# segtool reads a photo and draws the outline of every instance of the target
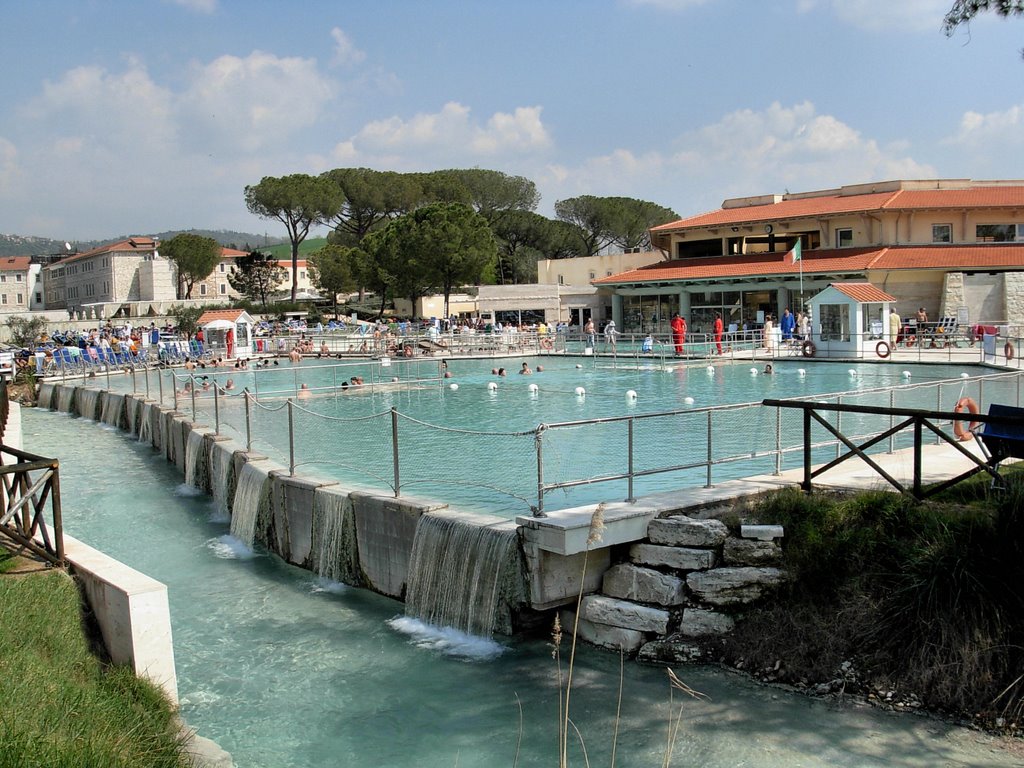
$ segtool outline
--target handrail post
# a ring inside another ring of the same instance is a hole
[[[220,389],[215,380],[214,381],[214,410],[215,434],[219,436],[220,434],[219,405]]]
[[[293,406],[293,402],[292,398],[287,398],[288,429],[289,449],[289,471],[291,476],[295,476],[295,456],[294,433]]]
[[[634,493],[634,418],[629,418],[627,422],[628,433],[627,438],[628,464],[628,494],[625,501],[631,503],[636,501]]]
[[[158,369],[158,379],[159,399],[159,403],[161,407],[164,405],[163,371]]]
[[[836,411],[836,420],[835,427],[837,433],[842,434],[841,424],[842,412],[840,411]],[[835,439],[836,453],[836,458],[839,458],[841,454],[842,442],[837,438]],[[836,402],[838,405],[842,405],[842,397],[837,395]]]
[[[150,400],[150,395],[149,366],[148,365],[144,367],[144,371],[146,391],[146,400]]]
[[[706,483],[705,488],[712,488],[712,465],[713,451],[712,422],[712,415],[713,411],[709,409],[707,412],[707,451],[706,474]]]
[[[804,455],[803,459],[804,469],[804,478],[802,484],[802,488],[806,493],[810,493],[812,489],[811,479],[812,475],[811,434],[811,412],[810,407],[805,405],[802,409],[803,415],[803,433]]]
[[[895,447],[895,433],[889,435],[888,444],[889,444],[888,453],[893,455]],[[889,406],[891,410],[895,407],[895,389],[890,388],[889,393]],[[894,415],[890,413],[889,418],[889,429],[892,430],[895,424],[895,419]]]
[[[137,393],[137,387],[136,370],[133,364],[131,368],[132,384],[132,392],[133,394]]]
[[[776,407],[776,433],[775,456],[775,468],[774,475],[779,477],[782,473],[782,423],[781,408]]]
[[[193,423],[197,420],[196,391],[195,375],[190,373],[191,389],[191,397],[192,419]]]
[[[914,417],[914,452],[913,483],[913,493],[916,499],[921,499],[922,481],[921,477],[922,471],[922,425],[923,419],[919,417]]]
[[[940,383],[936,387],[937,391],[936,400],[936,410],[941,412],[942,406],[942,387]],[[941,443],[941,439],[937,433],[934,438],[934,444],[938,445]],[[979,387],[979,393],[981,391]]]
[[[107,388],[108,392],[110,389],[110,362],[107,358],[105,365]]]
[[[393,459],[393,472],[394,494],[397,499],[400,495],[400,472],[399,453],[398,430],[398,412],[396,407],[392,406],[391,411],[392,449]]]
[[[539,518],[547,517],[544,508],[544,484],[543,461],[543,433],[545,428],[543,424],[540,424],[535,433],[535,443],[537,474],[537,504],[533,511],[533,516]]]
[[[244,389],[245,411],[246,439],[246,452],[251,454],[252,448],[251,412],[251,404],[250,400],[251,396],[248,389]]]
[[[59,471],[59,461],[55,461],[52,468],[51,485],[51,506],[53,519],[54,535],[54,539],[58,561],[63,564],[65,559],[63,536],[62,513],[60,492]]]

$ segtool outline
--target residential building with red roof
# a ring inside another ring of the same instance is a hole
[[[904,180],[845,186],[838,189],[726,200],[720,209],[651,228],[652,243],[664,254],[661,261],[590,281],[611,296],[610,315],[624,332],[665,332],[675,311],[686,316],[691,331],[710,332],[717,311],[727,323],[757,327],[767,315],[779,316],[786,307],[798,312],[811,297],[831,284],[865,281],[896,298],[895,309],[905,316],[923,306],[931,317],[956,317],[967,323],[1024,325],[1024,181]]]
[[[29,311],[32,300],[32,288],[30,281],[31,258],[27,255],[17,257],[6,257],[0,258],[0,312],[6,313]]]

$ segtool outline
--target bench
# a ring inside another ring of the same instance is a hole
[[[1006,420],[999,423],[984,423],[974,430],[975,436],[985,456],[986,462],[996,472],[1000,463],[1009,458],[1024,459],[1024,408],[997,404],[990,404],[988,415]]]

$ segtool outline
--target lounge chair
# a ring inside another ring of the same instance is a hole
[[[987,423],[974,428],[975,436],[985,456],[986,462],[998,475],[999,464],[1009,458],[1024,459],[1024,408],[998,404],[990,404],[988,416],[1004,417],[1007,421],[1000,423]]]

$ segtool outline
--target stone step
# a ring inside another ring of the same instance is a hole
[[[633,564],[624,563],[612,567],[604,574],[602,592],[607,596],[643,603],[653,603],[664,606],[673,606],[682,604],[686,598],[686,585],[682,578]]]
[[[753,566],[770,565],[781,561],[782,553],[781,546],[773,540],[738,539],[729,537],[723,546],[722,563],[729,566]]]
[[[598,595],[589,595],[584,597],[581,606],[581,617],[595,623],[636,630],[642,632],[653,632],[663,635],[667,633],[670,617],[669,611],[620,599]]]
[[[727,567],[706,571],[693,572],[687,575],[687,585],[696,598],[702,602],[717,606],[740,605],[753,602],[762,597],[766,592],[782,583],[786,578],[785,572],[778,568],[768,567]]]
[[[728,536],[728,528],[720,520],[696,520],[685,517],[670,517],[652,520],[648,526],[647,533],[651,543],[673,546],[694,547],[716,547],[721,545]]]
[[[645,633],[636,630],[602,624],[580,617],[577,623],[575,611],[564,610],[559,613],[563,630],[572,635],[575,626],[577,637],[591,644],[627,653],[632,653],[640,648],[645,640]]]
[[[645,543],[636,543],[631,546],[629,553],[631,561],[637,564],[658,567],[662,567],[685,571],[704,570],[714,567],[717,557],[714,550],[660,545]]]

